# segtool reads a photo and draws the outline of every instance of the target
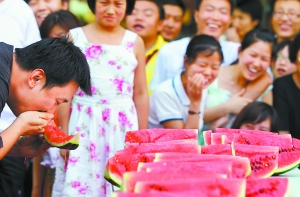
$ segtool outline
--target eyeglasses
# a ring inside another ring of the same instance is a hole
[[[287,57],[282,56],[284,55],[278,54],[277,55],[277,60],[284,60],[289,63],[290,63],[290,59]]]
[[[299,16],[300,18],[300,14],[294,13],[286,13],[282,11],[275,11],[273,14],[273,16],[277,18],[281,18],[285,15],[287,15],[288,18],[292,20],[296,20]]]

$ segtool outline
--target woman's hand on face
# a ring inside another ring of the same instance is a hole
[[[193,76],[188,78],[187,83],[187,95],[188,95],[191,102],[201,102],[202,95],[202,91],[204,82],[204,78],[202,74],[198,74],[198,73],[194,75]]]
[[[242,89],[242,90],[233,95],[231,99],[227,102],[227,106],[226,104],[228,110],[227,111],[232,114],[237,114],[247,105],[251,102],[253,102],[253,100],[251,99],[242,97],[245,92],[245,89]]]
[[[41,134],[44,132],[44,128],[53,117],[53,114],[48,113],[44,112],[28,111],[19,115],[13,124],[15,124],[20,128],[19,133],[20,131],[20,136],[35,134]]]

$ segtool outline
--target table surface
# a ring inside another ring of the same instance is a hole
[[[288,177],[289,181],[290,197],[300,197],[300,170],[298,168],[294,168],[294,169],[290,171],[280,175],[280,177]]]

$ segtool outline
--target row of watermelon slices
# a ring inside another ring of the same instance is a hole
[[[228,136],[226,140],[231,140],[232,143],[225,144],[225,140],[216,143],[214,134],[209,131],[204,133],[204,137],[207,144],[214,144],[200,147],[197,143],[198,135],[198,130],[179,130],[153,129],[128,132],[125,140],[126,144],[125,149],[117,152],[114,157],[110,158],[107,164],[106,169],[105,178],[115,185],[121,187],[121,192],[113,194],[118,197],[127,196],[231,196],[288,196],[288,180],[285,178],[275,178],[261,179],[261,177],[270,177],[278,168],[279,150],[279,146],[269,146],[247,145],[239,144],[237,140]],[[238,136],[247,132],[252,134],[258,134],[265,135],[260,131],[244,131],[228,130],[228,132]],[[244,179],[249,176],[253,179]],[[222,133],[221,139],[225,138]],[[214,154],[225,154],[223,155],[212,155]],[[223,129],[222,132],[227,131]]]

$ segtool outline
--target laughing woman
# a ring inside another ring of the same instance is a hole
[[[254,84],[254,81],[265,74],[267,69],[271,65],[272,48],[274,41],[273,35],[268,30],[253,30],[246,34],[246,35],[242,41],[237,64],[227,67],[221,67],[219,74],[215,81],[208,87],[208,97],[206,105],[206,109],[204,115],[204,122],[206,123],[204,129],[213,129],[217,127],[229,127],[234,119],[235,115],[239,113],[243,107],[253,100],[243,96],[247,87]],[[252,97],[259,101],[262,101],[272,105],[272,85],[270,85],[258,98]],[[257,88],[259,89],[259,83],[256,83]]]

